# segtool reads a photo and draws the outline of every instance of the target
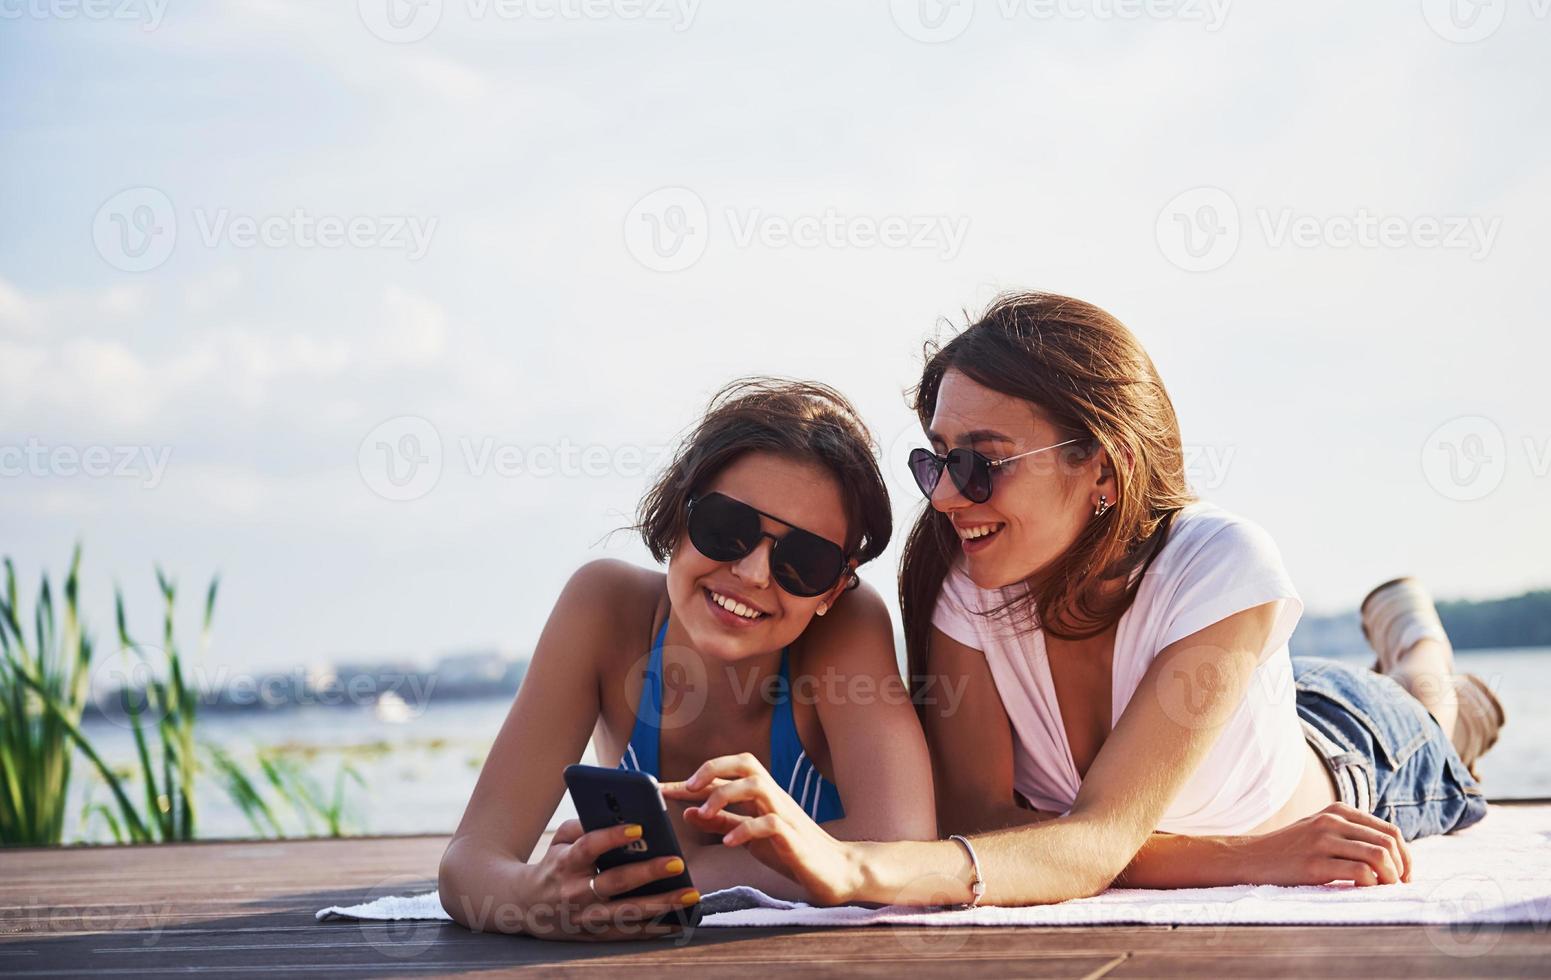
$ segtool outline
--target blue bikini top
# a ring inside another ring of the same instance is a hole
[[[844,813],[838,788],[822,776],[803,748],[795,723],[790,696],[791,689],[787,649],[782,649],[780,666],[780,683],[771,726],[770,773],[815,821],[821,823],[842,818]],[[666,616],[652,646],[634,727],[618,768],[658,776],[663,675],[663,645],[668,623]]]

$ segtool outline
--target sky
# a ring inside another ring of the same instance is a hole
[[[820,379],[851,395],[879,439],[902,533],[921,504],[900,463],[921,436],[906,402],[929,338],[944,337],[1005,288],[1044,288],[1097,302],[1130,326],[1151,353],[1177,406],[1197,492],[1271,531],[1310,612],[1346,610],[1382,579],[1416,573],[1442,597],[1491,597],[1551,585],[1551,399],[1547,399],[1551,132],[1551,0],[1251,3],[1220,0],[880,0],[759,5],[725,0],[3,0],[0,10],[0,374],[0,552],[14,560],[25,595],[81,541],[87,621],[107,643],[115,582],[123,588],[133,634],[157,635],[156,562],[183,584],[186,630],[208,577],[223,577],[209,662],[236,670],[474,649],[528,652],[568,574],[591,557],[651,562],[626,525],[653,473],[716,388],[746,373]],[[898,546],[862,574],[892,596]]]

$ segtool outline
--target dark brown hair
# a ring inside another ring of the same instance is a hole
[[[1101,583],[1145,565],[1162,545],[1170,516],[1193,499],[1186,482],[1179,429],[1173,406],[1153,363],[1131,332],[1106,311],[1077,299],[1043,292],[1015,292],[999,296],[979,319],[943,345],[927,344],[923,376],[913,392],[913,406],[924,429],[931,424],[943,375],[951,368],[990,389],[1030,402],[1057,428],[1056,440],[1085,440],[1061,452],[1068,463],[1087,461],[1100,447],[1108,453],[1116,481],[1116,503],[1105,515],[1091,520],[1068,551],[1027,581],[1027,596],[981,612],[1023,614],[1056,638],[1078,639],[1096,635],[1115,623],[1134,600],[1140,578],[1122,593],[1101,592]],[[907,537],[900,574],[900,596],[912,677],[924,677],[932,614],[959,543],[948,517],[928,504]]]
[[[892,532],[892,512],[870,433],[849,401],[836,390],[823,384],[754,376],[730,383],[712,397],[705,413],[679,447],[671,463],[641,501],[636,527],[654,558],[666,562],[685,531],[687,502],[732,462],[748,452],[763,451],[822,466],[837,478],[846,508],[847,530],[846,553],[862,565],[885,551]]]

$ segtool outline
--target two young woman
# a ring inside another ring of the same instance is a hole
[[[1373,672],[1287,654],[1302,605],[1264,531],[1190,496],[1175,415],[1151,361],[1128,330],[1100,309],[1065,296],[1010,294],[928,359],[915,406],[932,449],[913,452],[910,465],[929,502],[905,546],[900,593],[919,718],[902,691],[885,606],[853,573],[887,546],[891,517],[866,430],[840,395],[820,386],[760,381],[724,391],[642,506],[641,530],[666,575],[606,561],[585,565],[565,588],[441,866],[441,895],[453,918],[481,929],[480,908],[572,908],[589,936],[642,934],[619,926],[696,899],[691,893],[625,901],[613,896],[682,870],[668,861],[595,873],[596,855],[626,843],[625,828],[584,834],[568,823],[536,864],[526,860],[562,793],[560,773],[594,735],[600,761],[650,772],[664,782],[697,884],[710,889],[740,882],[814,902],[1034,904],[1094,894],[1113,883],[1159,887],[1237,883],[1395,882],[1410,876],[1406,840],[1473,824],[1486,808],[1468,765],[1494,741],[1502,712],[1483,685],[1454,671],[1448,641],[1424,592],[1410,579],[1385,584],[1364,602],[1364,628],[1380,659]],[[527,916],[495,929],[555,935],[566,931]]]

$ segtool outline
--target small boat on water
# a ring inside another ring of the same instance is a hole
[[[411,719],[414,715],[414,711],[400,695],[393,691],[384,691],[377,699],[374,705],[374,715],[379,720],[391,723],[402,723]]]

